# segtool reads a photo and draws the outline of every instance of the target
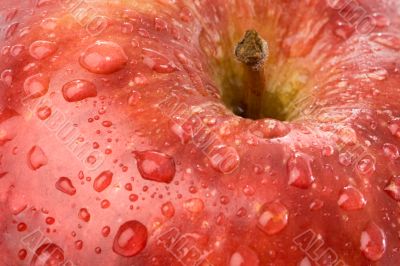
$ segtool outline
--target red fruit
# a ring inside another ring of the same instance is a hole
[[[0,265],[136,265],[147,266],[210,265],[219,266],[296,265],[399,265],[400,137],[400,10],[396,1],[384,0],[231,1],[221,0],[185,1],[181,0],[112,1],[1,0],[0,8]]]

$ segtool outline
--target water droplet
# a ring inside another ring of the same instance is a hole
[[[334,27],[333,33],[340,38],[341,38],[344,40],[345,40],[349,39],[354,32],[354,27],[348,23],[341,21],[337,21],[336,23],[336,27]]]
[[[12,9],[8,11],[5,15],[5,22],[11,22],[16,16],[18,12],[18,9],[16,8],[12,8]]]
[[[161,18],[156,17],[154,21],[154,24],[156,31],[162,32],[163,31],[167,31],[168,27],[168,25],[166,21]]]
[[[81,208],[79,211],[78,216],[81,220],[85,222],[89,222],[90,220],[91,215],[90,214],[87,209],[88,208]]]
[[[132,91],[130,96],[128,100],[128,104],[131,106],[135,106],[140,100],[141,99],[141,95],[140,93],[136,91]]]
[[[106,198],[105,200],[102,200],[101,203],[101,208],[105,209],[109,207],[110,207],[110,200],[109,202]]]
[[[347,145],[354,145],[357,141],[357,135],[354,129],[353,129],[349,127],[344,127],[339,130],[338,134],[342,142]]]
[[[386,237],[382,229],[374,223],[369,223],[366,228],[361,234],[360,244],[360,248],[363,253],[365,257],[372,261],[378,261],[382,257],[386,250]]]
[[[224,174],[228,174],[232,173],[236,170],[237,170],[240,164],[240,157],[235,148],[226,146],[224,145],[217,145],[219,146],[214,146],[212,150],[208,155],[208,157],[212,167],[217,171]]]
[[[176,171],[174,159],[166,154],[155,151],[146,151],[140,152],[136,151],[134,154],[137,161],[137,166],[142,178],[153,181],[159,182],[170,183],[173,179],[175,175],[175,171]]]
[[[46,120],[52,113],[52,111],[50,107],[46,106],[43,106],[38,108],[36,113],[39,119],[44,120]]]
[[[289,180],[288,184],[302,189],[305,189],[309,188],[314,181],[315,179],[312,173],[310,162],[311,161],[304,156],[299,153],[297,153],[289,159],[287,165],[289,176]]]
[[[40,25],[43,29],[48,30],[55,30],[57,26],[57,19],[53,18],[46,18],[44,19],[43,19]]]
[[[388,75],[388,71],[385,69],[381,68],[377,68],[366,74],[368,78],[380,81],[387,79]]]
[[[261,120],[258,120],[254,122],[253,123],[250,127],[249,130],[252,134],[260,138],[268,139],[279,138],[286,136],[289,133],[290,129],[283,123],[279,121],[271,119],[265,119]]]
[[[289,213],[286,207],[282,203],[278,202],[268,203],[263,205],[261,209],[261,215],[259,216],[257,225],[262,231],[269,235],[273,235],[280,232],[287,226]]]
[[[19,223],[17,226],[17,230],[20,232],[22,232],[26,230],[27,229],[27,225],[26,224],[22,222],[23,223]]]
[[[379,13],[373,13],[372,16],[374,18],[376,26],[379,27],[385,27],[390,26],[391,23],[389,19],[386,15]]]
[[[103,121],[102,124],[104,127],[110,127],[114,124],[110,121]]]
[[[113,42],[107,41],[96,41],[93,45],[89,46],[80,57],[79,61],[82,67],[93,73],[102,74],[110,74],[122,69],[126,64],[128,62],[128,58],[121,46]]]
[[[358,210],[363,209],[365,206],[367,202],[362,193],[356,188],[352,186],[347,186],[342,189],[340,196],[338,200],[338,205],[343,209],[347,211]]]
[[[96,247],[95,249],[95,253],[100,254],[102,250],[101,249],[100,247]]]
[[[79,240],[75,241],[75,247],[77,250],[81,250],[83,247],[83,241],[82,240]]]
[[[249,185],[245,185],[244,189],[243,187],[243,192],[246,196],[250,196],[249,197],[254,195],[255,193],[255,188],[253,186]]]
[[[13,77],[13,71],[11,69],[7,69],[3,71],[0,76],[1,81],[3,81],[6,85],[6,86],[10,87],[12,85]]]
[[[130,194],[129,196],[129,200],[133,202],[136,202],[138,199],[139,198],[138,195],[134,194]]]
[[[192,213],[199,213],[203,211],[205,206],[204,207],[204,203],[201,199],[197,198],[193,198],[185,201],[183,205],[186,210]]]
[[[339,163],[344,166],[350,166],[352,162],[352,156],[351,154],[347,152],[344,152],[339,154]]]
[[[324,206],[324,202],[322,200],[316,199],[315,200],[311,202],[310,207],[309,205],[310,210],[315,211],[319,210]]]
[[[75,194],[76,192],[76,190],[72,183],[72,181],[67,177],[60,177],[56,183],[55,185],[56,189],[62,192],[71,196]]]
[[[175,209],[173,205],[169,200],[168,202],[164,203],[161,207],[161,211],[164,216],[168,218],[172,218],[173,217],[175,213]]]
[[[324,146],[321,151],[321,154],[326,157],[332,156],[334,154],[335,150],[333,146],[329,145],[325,146]]]
[[[383,146],[383,151],[385,155],[386,156],[391,159],[394,160],[398,159],[400,155],[398,147],[390,143],[385,143]]]
[[[27,253],[26,249],[22,249],[18,251],[18,257],[20,260],[24,260],[26,258],[27,254]]]
[[[400,50],[400,39],[398,36],[388,33],[379,33],[373,35],[370,40],[376,43],[395,50]]]
[[[391,179],[390,183],[384,189],[388,195],[392,197],[394,200],[399,201],[400,201],[400,176],[393,176]]]
[[[372,156],[368,155],[366,156],[357,162],[356,169],[356,171],[359,175],[364,176],[368,176],[372,175],[375,171],[376,167],[375,164],[375,160]]]
[[[230,259],[229,266],[257,266],[261,264],[257,255],[253,250],[246,246],[239,246],[237,250],[233,253]]]
[[[19,25],[19,24],[20,23],[16,22],[11,24],[7,27],[5,34],[5,38],[6,40],[12,37],[15,33]]]
[[[152,49],[144,48],[142,53],[143,55],[143,62],[150,68],[159,73],[171,73],[176,71],[180,69],[174,64],[176,63],[173,62],[165,56],[160,53],[153,50]]]
[[[395,119],[390,122],[388,127],[393,136],[397,136],[395,137],[400,138],[400,119]]]
[[[55,218],[51,217],[46,217],[45,221],[46,223],[46,224],[50,225],[54,224],[55,220]]]
[[[95,85],[91,82],[86,80],[77,79],[69,82],[65,84],[62,88],[62,92],[63,96],[66,101],[71,102],[81,101],[87,98],[97,96],[97,89]]]
[[[32,43],[29,48],[29,52],[32,57],[38,60],[41,60],[48,57],[52,55],[57,51],[57,47],[56,43],[48,41],[39,40]]]
[[[300,262],[298,265],[299,266],[313,266],[313,265],[309,259],[307,258],[309,257],[304,257]]]
[[[229,201],[229,197],[225,196],[221,196],[220,199],[220,203],[224,205],[228,204],[230,200]]]
[[[107,237],[110,233],[111,230],[109,226],[104,226],[102,229],[101,234],[102,232],[103,237]]]
[[[64,251],[57,245],[52,243],[48,243],[40,246],[35,252],[30,264],[31,266],[54,265],[62,265],[64,261]]]
[[[25,46],[20,44],[16,44],[18,45],[15,45],[10,48],[10,52],[11,56],[16,57],[20,56],[24,51],[25,50]]]
[[[133,32],[134,27],[131,23],[127,22],[123,22],[125,23],[122,23],[121,28],[121,32],[125,34],[129,34]]]
[[[116,234],[114,239],[113,246],[113,251],[119,255],[126,257],[132,257],[140,253],[145,247],[147,243],[148,235],[147,228],[143,224],[136,220],[132,220],[125,223],[121,225]]]
[[[95,191],[100,192],[104,191],[107,187],[111,184],[113,176],[113,173],[109,171],[104,171],[96,177],[93,184],[93,187]]]
[[[36,170],[44,166],[48,163],[48,159],[44,152],[41,148],[37,146],[33,146],[28,153],[28,164],[31,169]]]
[[[23,86],[25,91],[26,95],[32,98],[37,98],[42,96],[46,94],[48,90],[50,81],[50,79],[46,76],[42,74],[37,74],[32,76],[31,76],[26,79]]]

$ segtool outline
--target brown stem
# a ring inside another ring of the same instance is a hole
[[[246,117],[255,118],[253,119],[259,118],[262,114],[263,96],[265,88],[264,62],[268,59],[268,47],[267,42],[260,37],[257,31],[253,30],[248,30],[241,41],[237,45],[235,49],[235,57],[245,66],[244,73],[244,82],[246,83],[245,96],[245,111]]]

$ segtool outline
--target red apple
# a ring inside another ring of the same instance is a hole
[[[275,265],[397,265],[400,261],[399,223],[400,177],[399,145],[400,141],[400,78],[398,62],[400,58],[400,6],[397,1],[341,0],[274,1],[178,0],[127,1],[123,0],[2,0],[0,4],[1,17],[0,72],[0,265],[227,265],[234,266]]]

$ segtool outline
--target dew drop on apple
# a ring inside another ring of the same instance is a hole
[[[313,266],[313,265],[307,256],[305,257],[299,262],[298,266]]]
[[[396,145],[389,143],[385,143],[383,146],[383,152],[385,156],[393,160],[394,160],[398,159],[400,155],[398,147]]]
[[[384,188],[385,192],[392,198],[397,201],[400,201],[400,176],[393,176],[390,181],[388,185]]]
[[[375,163],[375,159],[372,156],[368,155],[357,162],[356,166],[356,170],[359,175],[365,176],[370,175],[374,173],[376,169]]]
[[[290,130],[287,125],[286,125],[282,122],[276,120],[270,119],[262,119],[264,120],[260,120],[253,122],[249,129],[252,134],[260,138],[268,139],[279,138],[286,136],[289,132]]]
[[[33,146],[28,153],[28,163],[30,168],[34,170],[36,170],[44,166],[48,163],[48,159],[44,152],[41,148],[37,146]]]
[[[390,48],[394,50],[400,50],[400,38],[397,36],[393,34],[389,33],[377,33],[379,34],[375,34],[369,39],[372,41],[380,45]]]
[[[252,185],[245,185],[243,189],[244,196],[245,195],[249,197],[254,195],[256,190]]]
[[[146,227],[140,222],[135,220],[130,221],[126,222],[120,226],[115,236],[113,244],[113,251],[117,254],[126,257],[132,257],[137,255],[146,247],[148,236],[148,232]]]
[[[306,189],[310,187],[314,181],[315,179],[313,175],[310,163],[310,160],[301,154],[297,153],[296,152],[288,161],[287,166],[288,170],[289,178],[288,184],[292,186],[297,187],[302,189]]]
[[[359,210],[364,208],[367,202],[363,194],[356,188],[352,186],[347,186],[342,189],[342,190],[337,203],[343,210],[350,211],[355,210]]]
[[[91,215],[90,214],[87,208],[81,208],[79,211],[78,216],[81,220],[85,222],[89,222],[90,220]]]
[[[381,259],[384,254],[386,250],[386,236],[383,230],[376,224],[371,222],[367,226],[361,234],[360,243],[360,248],[362,252],[366,258],[372,261],[377,261]]]
[[[236,149],[235,148],[224,145],[220,145],[214,147],[211,153],[207,156],[210,162],[212,167],[217,171],[224,174],[229,174],[234,172],[239,167],[240,163],[240,157]]]
[[[13,71],[11,69],[7,69],[3,71],[0,75],[0,80],[4,82],[4,84],[6,84],[9,88],[12,84],[13,78]]]
[[[22,232],[26,230],[27,229],[27,225],[24,223],[22,222],[17,225],[17,230],[20,232]]]
[[[55,218],[53,217],[46,217],[45,221],[46,223],[46,224],[50,225],[54,224],[55,220]]]
[[[143,63],[146,65],[151,69],[159,73],[170,73],[174,72],[178,70],[178,68],[173,61],[172,61],[162,54],[158,52],[148,48],[144,48],[142,51],[143,57]]]
[[[81,101],[87,98],[97,96],[97,89],[95,85],[91,82],[86,80],[78,79],[77,80],[73,80],[63,85],[62,90],[62,94],[65,100],[69,102],[74,102]]]
[[[175,214],[175,209],[173,205],[170,201],[167,202],[161,205],[161,211],[164,217],[165,216],[167,218],[172,218]]]
[[[57,26],[58,22],[56,18],[45,18],[45,20],[44,18],[40,24],[41,27],[46,30],[55,30]]]
[[[143,179],[154,181],[157,182],[170,183],[173,179],[175,175],[176,170],[175,166],[175,162],[173,158],[163,153],[155,151],[137,151],[133,153],[137,161],[137,167]]]
[[[18,252],[18,257],[20,260],[24,260],[26,258],[27,254],[27,253],[26,249],[20,249]]]
[[[273,235],[278,233],[282,231],[286,227],[288,223],[289,213],[288,209],[282,203],[278,202],[268,203],[263,205],[261,209],[261,213],[258,219],[257,225],[262,231],[268,235]]]
[[[202,200],[198,198],[194,198],[186,200],[183,204],[184,209],[192,213],[199,213],[203,211],[205,206],[203,200]]]
[[[108,237],[109,233],[110,235],[111,230],[109,226],[104,226],[102,229],[101,233],[103,236],[104,237]]]
[[[395,119],[389,123],[388,128],[393,136],[398,137],[396,138],[400,138],[400,119]]]
[[[25,46],[21,44],[19,44],[12,46],[10,49],[10,55],[14,57],[18,57],[18,56],[22,55],[23,51],[24,53],[25,47]]]
[[[73,185],[72,181],[67,177],[60,177],[57,181],[55,185],[56,189],[66,194],[71,196],[75,194],[76,194],[76,189]]]
[[[110,201],[109,202],[106,198],[105,200],[102,200],[101,203],[101,208],[105,209],[109,207],[110,207],[111,204]]]
[[[131,106],[135,106],[141,99],[141,94],[137,91],[132,91],[128,99],[128,104]]]
[[[93,186],[94,190],[98,192],[102,192],[103,191],[111,184],[113,176],[113,174],[112,172],[107,170],[108,171],[104,171],[97,176],[94,181]]]
[[[83,247],[83,241],[82,240],[78,240],[74,242],[75,246],[75,247],[77,250],[81,250]]]
[[[123,49],[120,45],[114,42],[108,41],[97,41],[88,47],[81,55],[79,61],[81,66],[89,71],[93,73],[102,74],[110,74],[115,72],[124,68],[128,61],[128,58]]]
[[[38,60],[41,60],[46,58],[54,54],[57,50],[57,44],[53,42],[40,40],[32,43],[29,48],[29,52],[32,57]]]
[[[256,266],[260,265],[260,262],[257,254],[250,248],[246,246],[239,246],[235,252],[231,255],[229,262],[229,266]]]
[[[35,251],[35,252],[31,261],[31,266],[53,265],[62,265],[64,261],[64,251],[57,245],[53,243],[47,243],[42,245]]]
[[[310,210],[315,211],[319,210],[324,206],[324,202],[323,201],[319,199],[316,199],[312,201],[309,207]]]
[[[387,79],[388,75],[388,71],[386,69],[382,68],[377,68],[366,74],[368,78],[375,80],[382,81],[386,79]]]
[[[20,23],[16,22],[11,24],[7,27],[5,34],[5,38],[6,40],[10,38],[14,35],[16,31],[19,26],[19,24]]]
[[[52,111],[50,107],[46,106],[41,106],[43,107],[39,107],[36,112],[37,115],[40,120],[46,120],[52,113]]]
[[[43,74],[39,73],[39,74],[34,75],[27,78],[24,83],[23,87],[26,95],[32,98],[37,98],[42,96],[46,94],[49,88],[50,79],[46,76]]]

